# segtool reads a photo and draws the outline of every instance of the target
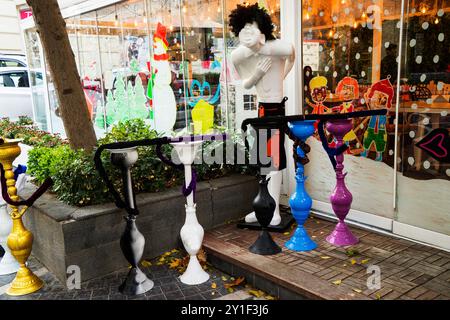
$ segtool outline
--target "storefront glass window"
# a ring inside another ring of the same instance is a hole
[[[406,1],[405,16],[405,30],[401,79],[402,83],[399,110],[399,171],[397,176],[398,208],[397,220],[403,223],[449,235],[450,216],[449,212],[450,204],[450,159],[445,150],[449,145],[450,79],[450,33],[450,1]]]

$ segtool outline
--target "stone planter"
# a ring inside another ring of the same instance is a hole
[[[123,210],[117,209],[113,203],[80,208],[67,205],[61,202],[52,194],[44,194],[34,205],[24,219],[26,225],[35,236],[32,254],[62,281],[66,283],[68,266],[79,265],[81,272],[81,280],[85,281],[111,273],[129,265],[121,253],[119,242],[124,227]],[[144,258],[150,259],[176,247],[182,248],[179,234],[185,219],[185,199],[180,190],[179,186],[163,192],[157,193],[138,194],[136,198],[140,213],[137,226],[146,239]],[[198,183],[196,192],[198,221],[207,230],[232,220],[239,219],[252,209],[252,202],[258,191],[258,184],[255,177],[242,175],[231,176]],[[28,183],[24,195],[26,196],[35,190],[35,186]]]

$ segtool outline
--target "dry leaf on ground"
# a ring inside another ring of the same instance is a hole
[[[223,286],[228,289],[229,288],[240,285],[242,283],[245,281],[245,277],[240,277],[236,279],[232,282],[223,284],[225,285]]]
[[[150,261],[146,260],[142,260],[141,263],[142,266],[146,268],[150,267],[151,265],[152,267],[152,263]]]
[[[338,280],[331,282],[336,285],[340,285],[342,282],[342,280]]]
[[[254,296],[258,298],[259,298],[264,295],[264,292],[260,290],[249,290],[248,292],[249,294]]]

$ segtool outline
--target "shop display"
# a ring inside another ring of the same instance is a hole
[[[52,182],[51,179],[47,179],[29,199],[19,201],[12,165],[13,161],[20,155],[21,151],[18,143],[22,140],[17,139],[11,140],[4,140],[0,139],[0,180],[2,191],[2,196],[5,202],[9,204],[11,209],[10,216],[12,220],[12,229],[7,239],[7,244],[12,254],[19,264],[19,268],[14,279],[6,292],[10,296],[19,296],[29,294],[38,290],[44,285],[43,281],[30,270],[26,264],[32,250],[33,239],[33,235],[23,224],[22,217],[26,212],[34,203],[50,186]]]
[[[161,146],[169,143],[173,145],[178,154],[185,172],[185,184],[183,188],[183,194],[187,199],[185,223],[180,232],[181,238],[186,249],[190,256],[190,261],[185,272],[180,278],[183,283],[190,284],[199,284],[208,280],[209,276],[201,267],[196,255],[201,247],[204,232],[196,217],[195,191],[196,187],[196,176],[192,166],[197,150],[204,140],[226,139],[226,135],[212,135],[208,136],[194,136],[170,138],[166,137],[126,142],[120,142],[102,145],[97,150],[94,158],[95,166],[114,198],[117,207],[125,210],[129,214],[125,219],[127,224],[120,242],[123,253],[131,265],[131,269],[119,289],[122,293],[134,295],[142,294],[152,289],[153,283],[138,267],[144,250],[145,238],[137,229],[135,221],[139,213],[136,203],[131,176],[131,168],[138,158],[137,147],[144,146],[156,145],[157,156],[166,164],[178,167],[178,165],[163,156]],[[108,150],[111,154],[111,162],[121,168],[123,177],[123,197],[116,191],[103,166],[101,159],[101,155],[104,150]]]
[[[275,38],[273,34],[274,28],[271,18],[265,9],[260,8],[258,4],[252,5],[239,5],[230,14],[230,25],[233,33],[239,37],[240,45],[231,53],[231,60],[241,79],[245,89],[256,88],[259,110],[259,117],[278,115],[285,115],[285,103],[287,99],[283,94],[283,81],[294,65],[295,57],[295,52],[292,44]],[[269,133],[267,137],[267,154],[271,159],[270,168],[263,168],[264,175],[270,174],[268,189],[276,204],[275,211],[270,225],[279,225],[281,221],[279,206],[279,201],[282,176],[282,171],[286,165],[284,149],[284,135],[276,131],[273,135]],[[253,211],[244,218],[247,223],[253,223],[258,219]]]
[[[294,143],[294,148],[293,152],[296,169],[296,174],[295,178],[296,182],[296,187],[295,191],[291,196],[289,200],[289,204],[292,214],[297,222],[297,227],[292,237],[285,244],[286,248],[296,251],[307,251],[315,249],[317,245],[309,236],[303,226],[309,216],[312,205],[312,200],[305,188],[305,181],[307,177],[304,174],[304,165],[309,162],[306,153],[309,152],[309,146],[306,145],[306,140],[315,132],[315,120],[306,121],[290,122],[289,121],[288,126],[290,133],[293,137]]]
[[[297,168],[296,177],[298,183],[296,191],[289,201],[293,215],[299,223],[296,231],[291,241],[286,244],[290,249],[301,251],[315,249],[315,243],[311,241],[304,230],[302,225],[309,213],[312,202],[310,197],[304,190],[303,185],[305,180],[303,174],[303,165],[308,162],[306,154],[310,149],[304,141],[314,133],[316,120],[320,139],[325,150],[336,173],[337,184],[330,198],[333,209],[339,220],[337,226],[333,232],[327,239],[330,243],[340,246],[353,244],[358,242],[345,224],[344,219],[350,209],[352,197],[344,182],[345,175],[343,171],[343,154],[349,147],[343,143],[343,137],[352,129],[352,118],[386,115],[387,109],[374,109],[376,110],[329,114],[318,114],[287,116],[272,116],[260,118],[247,119],[243,121],[242,129],[245,133],[248,124],[257,130],[271,128],[276,128],[282,132],[288,133],[290,138],[295,141],[294,157]],[[337,143],[335,148],[330,147],[324,129],[325,124],[328,131],[335,136]]]

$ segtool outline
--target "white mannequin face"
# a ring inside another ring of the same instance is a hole
[[[254,23],[247,23],[244,28],[240,31],[239,36],[240,43],[245,46],[249,48],[251,48],[258,44],[258,43],[263,44],[265,43],[265,37],[260,31],[256,22],[252,22]]]

